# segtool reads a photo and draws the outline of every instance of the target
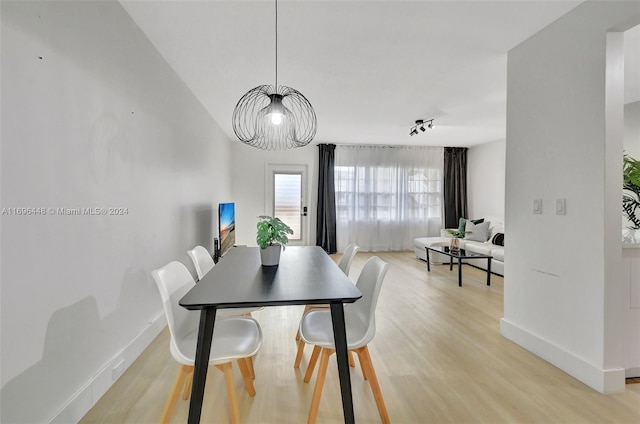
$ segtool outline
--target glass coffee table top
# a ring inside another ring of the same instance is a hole
[[[461,259],[470,258],[488,258],[493,257],[490,255],[482,254],[470,251],[463,249],[452,250],[449,246],[429,246],[428,249],[432,251],[437,252],[457,258],[463,258]]]

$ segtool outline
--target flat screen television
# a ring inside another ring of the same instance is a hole
[[[220,203],[218,209],[219,227],[219,234],[220,248],[219,255],[223,256],[230,248],[234,246],[236,242],[235,223],[235,203]]]

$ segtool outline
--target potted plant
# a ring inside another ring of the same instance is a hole
[[[623,209],[630,224],[629,229],[636,230],[640,229],[640,162],[624,153],[623,160]]]
[[[467,234],[471,234],[471,232],[467,231],[461,231],[457,229],[447,229],[447,231],[452,237],[450,241],[450,249],[455,252],[459,250],[459,239],[464,237]]]
[[[282,248],[289,242],[287,234],[293,234],[293,230],[278,218],[269,216],[258,216],[259,220],[257,223],[257,235],[256,240],[260,249],[262,266],[275,266],[279,264],[280,255]]]

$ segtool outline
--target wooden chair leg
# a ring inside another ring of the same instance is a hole
[[[367,369],[367,375],[369,379],[370,384],[380,415],[383,424],[389,424],[390,420],[383,398],[380,387],[367,346],[361,347],[362,353],[362,358],[366,360],[364,362]]]
[[[305,342],[299,339],[298,344],[298,348],[296,356],[294,363],[294,368],[299,368],[300,363],[302,358],[305,345]]]
[[[316,363],[321,350],[320,346],[315,345],[308,365],[307,370],[304,377],[304,382],[307,383],[310,381]]]
[[[349,363],[350,367],[355,367],[355,364],[353,356],[353,352],[350,350],[348,351],[348,355]]]
[[[190,372],[193,373],[193,367],[185,365],[181,365],[173,385],[171,392],[167,401],[164,408],[161,419],[160,423],[169,423],[170,419],[172,416],[179,396],[185,383],[185,381]]]
[[[240,415],[235,389],[232,366],[231,362],[230,362],[219,365],[216,365],[216,368],[220,369],[224,374],[226,388],[228,400],[231,419],[232,424],[240,424]]]
[[[365,380],[368,380],[367,371],[365,364],[365,360],[363,357],[362,348],[360,348],[356,350],[356,352],[358,356],[361,367],[362,373]]]
[[[193,375],[194,369],[193,367],[190,367],[191,369],[187,376],[186,382],[183,394],[183,400],[188,400],[190,397],[193,379]]]
[[[315,386],[311,405],[308,418],[308,424],[311,424],[316,422],[318,412],[323,388],[324,383],[328,365],[329,357],[335,351],[332,349],[322,348],[321,355],[320,363]]]
[[[250,357],[246,358],[246,359],[250,376],[252,380],[255,380],[255,373],[253,363],[253,357]]]
[[[256,392],[254,386],[253,381],[250,374],[249,368],[247,363],[249,358],[241,358],[237,360],[238,366],[241,372],[244,382],[247,393],[251,396],[254,396]]]

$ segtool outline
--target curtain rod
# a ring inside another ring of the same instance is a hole
[[[357,144],[335,143],[318,143],[321,144],[332,144],[336,146],[347,147],[366,147],[389,148],[444,148],[450,146],[426,146],[404,145],[371,145]]]

